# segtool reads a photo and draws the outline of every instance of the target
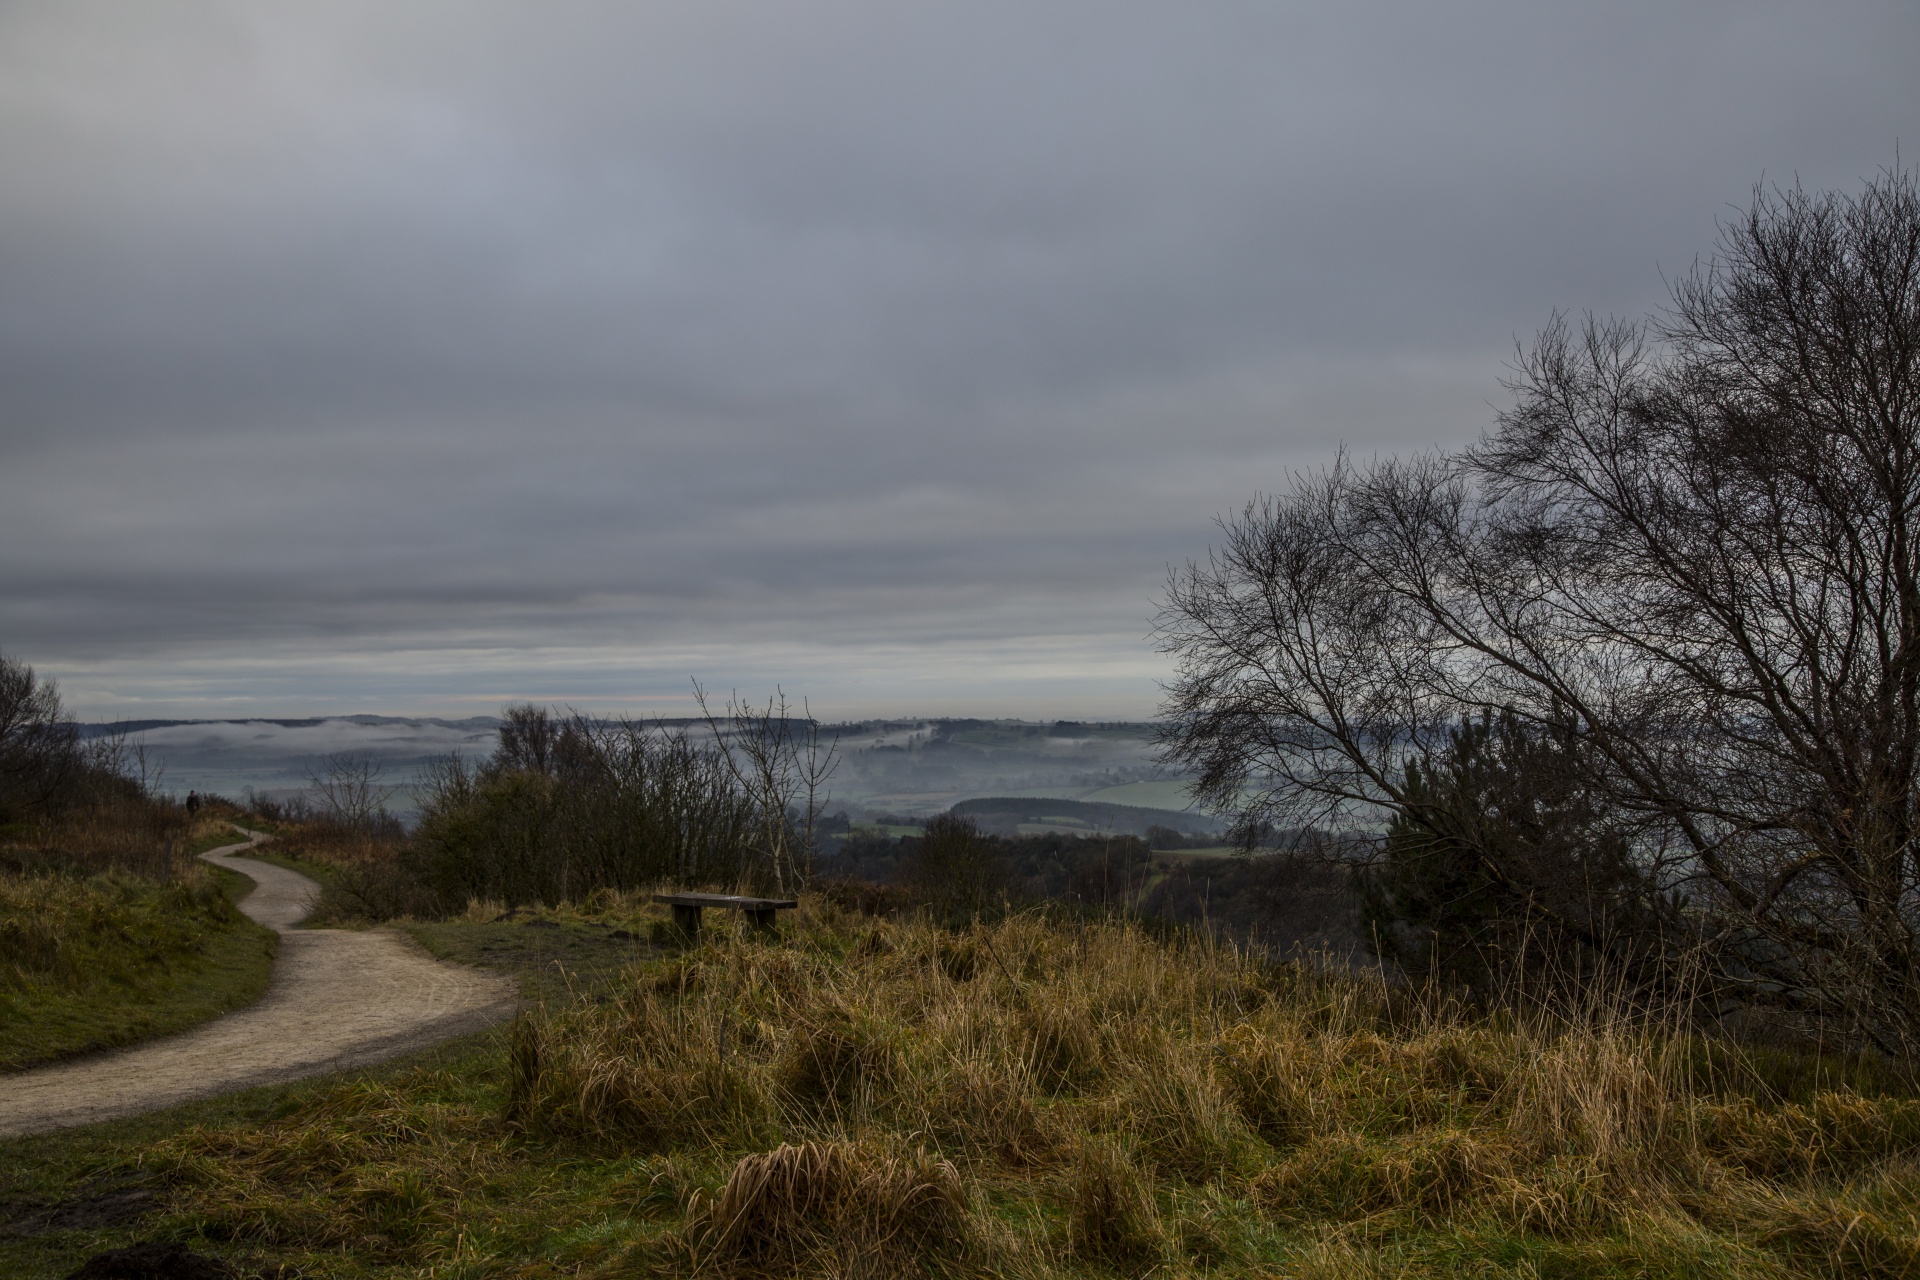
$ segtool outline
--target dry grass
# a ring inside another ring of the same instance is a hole
[[[1798,1102],[1775,1095],[1749,1063],[1744,1092],[1700,1069],[1700,1041],[1617,1008],[1492,1021],[1410,998],[1364,976],[1325,980],[1197,939],[1163,944],[1126,925],[1055,926],[1028,915],[954,934],[925,923],[855,923],[823,908],[795,947],[719,938],[644,976],[610,1003],[534,1012],[519,1029],[512,1081],[513,1115],[531,1131],[658,1151],[908,1139],[986,1185],[1054,1183],[1065,1214],[1058,1252],[1127,1267],[1178,1259],[1180,1234],[1156,1207],[1205,1188],[1224,1189],[1279,1226],[1395,1220],[1416,1231],[1470,1223],[1554,1239],[1723,1233],[1744,1248],[1835,1268],[1895,1274],[1917,1244],[1910,1215],[1871,1209],[1875,1195],[1901,1203],[1920,1148],[1920,1102],[1825,1088]]]
[[[78,990],[89,986],[130,981],[141,972],[198,954],[208,927],[219,928],[237,919],[237,912],[209,869],[198,865],[165,887],[118,875],[0,874],[0,991],[19,992],[42,989]]]
[[[1063,1180],[1068,1255],[1127,1270],[1149,1266],[1162,1258],[1168,1244],[1153,1195],[1153,1185],[1118,1143],[1093,1136],[1079,1143]]]
[[[479,1212],[493,1180],[506,1174],[512,1165],[497,1125],[469,1106],[422,1100],[421,1093],[452,1083],[421,1072],[404,1089],[376,1083],[348,1083],[318,1093],[297,1119],[251,1128],[193,1128],[142,1154],[142,1164],[161,1171],[172,1183],[197,1188],[196,1228],[205,1237],[257,1247],[355,1255],[365,1265],[419,1261],[443,1250]]]
[[[617,982],[529,1012],[489,1057],[380,1084],[335,1085],[267,1120],[189,1130],[140,1153],[172,1186],[173,1230],[319,1275],[813,1276],[997,1275],[1608,1276],[1920,1276],[1920,1100],[1845,1064],[1733,1049],[1597,1002],[1578,1015],[1480,1017],[1359,977],[1277,965],[1198,939],[1160,941],[1125,923],[1057,923],[1029,914],[955,933],[921,921],[871,921],[811,899],[778,943],[718,926],[687,952],[634,966]],[[639,927],[639,902],[606,894],[579,907]]]
[[[710,1200],[696,1195],[681,1234],[695,1269],[747,1274],[881,1276],[940,1269],[965,1260],[973,1246],[973,1228],[959,1177],[952,1165],[919,1152],[893,1152],[872,1144],[807,1142],[747,1156],[736,1164],[719,1194]]]
[[[220,801],[207,805],[191,820],[181,807],[134,794],[110,793],[87,805],[69,810],[43,823],[10,827],[0,832],[0,868],[10,865],[19,870],[57,869],[71,873],[120,874],[156,880],[190,872],[196,852],[238,839],[229,824],[241,811]]]
[[[256,999],[266,988],[273,951],[272,934],[243,920],[214,871],[196,862],[164,885],[121,873],[82,875],[49,871],[24,874],[0,872],[0,1071],[176,1031]]]

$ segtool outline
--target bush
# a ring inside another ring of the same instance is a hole
[[[717,748],[693,742],[684,731],[653,728],[630,721],[596,722],[577,716],[559,722],[532,708],[512,708],[493,758],[476,767],[451,758],[433,772],[415,843],[417,873],[443,905],[456,907],[475,897],[515,905],[583,898],[596,888],[628,889],[669,881],[685,884],[734,884],[755,874],[751,854],[756,812]]]
[[[390,820],[349,825],[321,817],[290,822],[283,819],[270,853],[300,862],[319,864],[322,893],[309,922],[316,924],[392,919],[404,916],[431,918],[465,905],[438,892],[421,870],[418,852],[398,823]]]
[[[1008,890],[1008,869],[1006,857],[998,842],[984,835],[972,819],[944,813],[928,820],[913,858],[904,871],[909,885],[919,898],[946,919],[970,919],[1003,900]]]
[[[1607,806],[1582,786],[1578,744],[1522,725],[1510,716],[1487,716],[1455,727],[1443,749],[1406,763],[1402,802],[1389,825],[1377,862],[1362,873],[1362,931],[1376,953],[1413,973],[1484,987],[1492,980],[1513,981],[1519,974],[1578,986],[1603,967],[1615,975],[1659,949],[1664,921],[1673,910],[1635,861],[1630,840],[1614,823]]]

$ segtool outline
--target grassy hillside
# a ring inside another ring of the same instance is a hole
[[[48,870],[0,872],[0,1072],[177,1031],[256,1000],[267,989],[275,935],[243,918],[234,904],[252,885],[243,878],[194,861],[166,884],[119,872],[85,874]],[[210,832],[198,844],[222,838]]]
[[[1570,1017],[1473,1015],[1365,980],[1326,978],[1196,941],[1158,941],[1123,923],[1053,923],[1033,914],[960,932],[847,915],[811,899],[774,944],[718,928],[683,955],[634,944],[631,961],[559,985],[512,1029],[418,1063],[70,1137],[0,1144],[0,1205],[32,1203],[47,1224],[106,1188],[143,1187],[153,1211],[138,1223],[73,1225],[0,1241],[0,1265],[22,1275],[60,1275],[88,1249],[158,1234],[267,1272],[330,1276],[1273,1275],[1319,1276],[1904,1276],[1920,1270],[1920,1100],[1868,1066],[1717,1045],[1596,1005]],[[640,938],[659,909],[604,895],[590,910],[471,916],[482,957],[521,937],[563,941],[617,926]]]

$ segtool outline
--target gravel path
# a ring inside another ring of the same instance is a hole
[[[259,1002],[172,1037],[0,1078],[0,1136],[43,1132],[146,1112],[204,1097],[359,1066],[408,1052],[504,1020],[516,1007],[511,983],[492,975],[435,960],[403,936],[390,931],[294,930],[309,911],[320,886],[293,871],[236,855],[262,838],[251,832],[249,842],[213,850],[202,857],[253,879],[257,886],[240,904],[242,912],[281,933],[270,989]]]

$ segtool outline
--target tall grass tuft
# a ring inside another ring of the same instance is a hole
[[[744,1157],[737,1163],[717,1197],[696,1201],[682,1230],[699,1270],[738,1275],[883,1277],[953,1270],[972,1254],[975,1232],[958,1173],[951,1164],[920,1152],[895,1151],[870,1143],[810,1141]]]
[[[1078,1144],[1065,1178],[1066,1232],[1070,1255],[1104,1263],[1126,1271],[1143,1270],[1162,1259],[1167,1243],[1152,1192],[1152,1183],[1116,1142],[1093,1137]]]

